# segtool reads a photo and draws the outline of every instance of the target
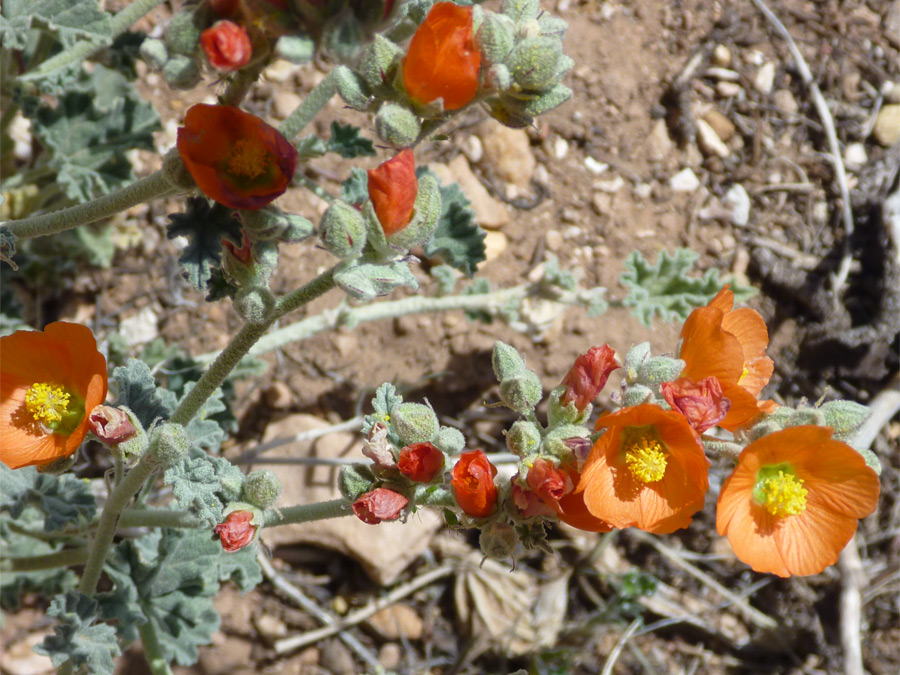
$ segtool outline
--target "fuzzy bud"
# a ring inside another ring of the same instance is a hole
[[[437,435],[431,442],[446,454],[456,454],[462,451],[465,446],[465,438],[459,430],[451,427],[441,426]]]
[[[560,40],[550,37],[539,36],[521,40],[512,51],[507,62],[509,69],[514,81],[523,89],[540,91],[549,88],[558,83],[559,79],[558,71],[560,59],[563,54]]]
[[[161,466],[168,467],[173,465],[187,454],[191,446],[190,440],[183,426],[179,424],[164,422],[154,427],[150,433],[149,452]]]
[[[168,60],[163,69],[162,73],[165,80],[172,88],[185,90],[195,87],[202,80],[200,69],[197,63],[193,58],[182,55],[176,55]]]
[[[395,520],[400,517],[404,508],[408,505],[409,501],[406,497],[390,489],[379,487],[358,497],[352,504],[352,510],[359,519],[365,523],[375,525],[387,520]]]
[[[400,62],[402,55],[402,51],[397,45],[380,34],[376,34],[374,40],[367,48],[360,65],[360,71],[364,82],[371,90],[376,91],[388,85],[394,75],[396,69]]]
[[[627,388],[623,396],[622,406],[628,407],[635,406],[647,402],[653,402],[655,397],[653,390],[641,384],[637,384]]]
[[[162,40],[150,38],[143,40],[139,49],[139,53],[141,57],[149,66],[155,70],[161,70],[165,65],[169,58],[169,54],[165,44]]]
[[[333,255],[343,260],[347,260],[358,257],[362,252],[366,242],[366,225],[364,217],[356,208],[345,202],[337,199],[324,213],[319,224],[319,236],[327,250]]]
[[[539,428],[531,422],[521,420],[516,422],[511,426],[506,435],[506,444],[510,451],[522,457],[528,456],[537,452],[541,446],[541,433]]]
[[[354,501],[361,495],[371,490],[375,483],[375,477],[370,468],[359,464],[346,465],[341,467],[338,477],[338,487],[343,497],[349,501]]]
[[[540,9],[539,0],[502,0],[500,12],[517,23],[536,18]]]
[[[682,360],[664,356],[658,356],[646,360],[643,364],[638,377],[638,383],[652,387],[656,386],[663,382],[671,381],[678,377],[684,368],[685,364]]]
[[[627,384],[637,383],[642,368],[645,361],[650,358],[651,346],[649,342],[643,342],[631,348],[627,353],[624,359],[623,367],[625,371],[624,377]]]
[[[208,61],[214,68],[225,71],[235,71],[248,63],[252,55],[252,45],[247,31],[240,25],[228,20],[223,20],[217,22],[200,34],[200,43]]]
[[[265,510],[274,504],[282,492],[282,486],[274,473],[268,470],[259,470],[248,474],[244,482],[242,498],[260,509]]]
[[[479,537],[479,546],[485,557],[497,560],[507,559],[513,554],[519,541],[518,535],[514,527],[510,523],[496,521],[487,524],[481,531]]]
[[[540,379],[536,374],[530,371],[526,371],[518,377],[503,380],[500,384],[500,397],[504,404],[513,410],[522,414],[532,411],[540,401],[543,395],[543,391]]]
[[[400,472],[414,482],[427,483],[431,482],[442,473],[445,462],[445,457],[442,451],[429,442],[413,443],[403,448],[399,454],[398,467]]]
[[[275,240],[287,243],[298,243],[315,234],[316,229],[312,222],[300,215],[285,212],[274,206],[270,205],[262,209],[242,211],[241,218],[245,229],[251,236],[253,242]]]
[[[269,289],[262,287],[241,288],[234,297],[233,306],[236,312],[245,323],[253,325],[263,325],[269,320],[275,309],[275,298]]]
[[[476,38],[480,49],[489,64],[495,64],[502,63],[509,54],[513,47],[515,38],[515,25],[510,18],[502,14],[488,12],[478,31]]]
[[[406,107],[392,103],[382,105],[375,117],[375,127],[377,135],[385,142],[397,148],[403,148],[413,145],[421,130],[421,126],[418,117]]]
[[[302,65],[311,62],[315,53],[315,43],[310,37],[301,35],[283,35],[277,39],[275,47],[275,55],[296,65]]]
[[[827,426],[825,414],[819,409],[813,408],[801,408],[796,411],[784,425],[785,428],[797,426],[813,425],[818,426]]]
[[[406,402],[399,405],[391,417],[391,425],[404,445],[422,442],[430,442],[437,434],[440,426],[436,415],[431,407],[423,404]]]
[[[357,74],[345,65],[338,65],[332,72],[335,80],[338,94],[345,103],[352,108],[359,110],[366,110],[369,105],[369,98],[362,89]]]
[[[186,56],[191,56],[196,50],[200,37],[200,30],[197,25],[198,18],[193,7],[174,14],[165,29],[165,41],[170,53]]]
[[[868,418],[871,413],[868,407],[848,400],[835,400],[824,404],[818,409],[824,416],[825,424],[833,428],[835,438],[847,442],[851,440],[858,430]]]
[[[496,378],[501,382],[507,379],[520,376],[526,369],[525,362],[515,348],[497,340],[494,345],[492,356],[492,365]]]

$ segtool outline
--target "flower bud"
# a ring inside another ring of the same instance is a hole
[[[210,64],[215,68],[226,71],[231,71],[239,69],[248,63],[252,55],[252,46],[249,35],[243,27],[231,21],[222,20],[217,22],[200,34],[200,42],[203,50]]]
[[[89,426],[94,435],[116,455],[122,459],[129,466],[144,453],[147,445],[147,436],[139,420],[130,409],[124,406],[114,407],[102,405],[94,408],[89,417]]]
[[[242,498],[260,509],[265,510],[274,504],[282,492],[282,486],[274,473],[268,470],[258,470],[247,475],[243,487]]]
[[[463,511],[469,515],[478,518],[483,518],[492,514],[497,509],[498,492],[493,480],[498,470],[489,461],[482,450],[462,453],[452,472],[451,485],[458,504]]]
[[[362,494],[372,489],[375,482],[375,477],[370,468],[363,465],[355,464],[342,466],[339,472],[338,479],[338,487],[343,497],[349,501],[354,501]]]
[[[540,9],[539,0],[503,0],[500,11],[517,23],[531,19],[536,18]]]
[[[275,298],[269,289],[262,287],[241,288],[234,297],[233,306],[235,311],[245,323],[253,325],[261,325],[266,323],[272,315],[275,309]]]
[[[418,182],[415,172],[415,159],[412,150],[406,149],[374,169],[368,171],[368,194],[385,236],[389,237],[407,226],[412,218],[413,212],[418,191]]]
[[[398,148],[403,148],[413,145],[421,130],[421,126],[418,117],[408,109],[400,105],[392,103],[385,103],[379,110],[375,118],[375,127],[377,135],[385,142]]]
[[[358,497],[352,504],[352,509],[355,515],[365,523],[375,525],[387,520],[395,520],[399,518],[404,508],[408,505],[409,501],[406,497],[389,489],[379,487]]]
[[[261,241],[276,240],[286,243],[298,243],[313,235],[316,229],[312,222],[300,215],[286,212],[273,205],[261,209],[242,212],[240,216],[245,228],[254,242]]]
[[[190,449],[191,443],[183,426],[175,423],[162,422],[153,427],[150,434],[149,452],[162,467],[172,466],[186,455]]]
[[[687,420],[697,433],[701,433],[717,424],[725,418],[732,403],[723,394],[721,385],[717,377],[711,376],[696,383],[688,378],[683,378],[670,382],[663,382],[660,386],[660,392],[672,408],[684,415]]]
[[[165,41],[170,54],[176,54],[186,56],[192,56],[200,39],[200,30],[197,26],[198,17],[193,7],[179,12],[172,16],[165,30]]]
[[[169,59],[165,65],[162,72],[164,78],[171,87],[177,89],[190,89],[196,86],[202,80],[200,69],[195,60],[191,57],[180,55],[176,55]]]
[[[846,400],[835,400],[824,404],[818,409],[824,416],[825,424],[833,428],[834,432],[834,438],[846,442],[850,441],[869,416],[871,412],[867,406]]]
[[[422,442],[409,445],[401,450],[398,461],[398,467],[400,472],[414,482],[427,483],[431,482],[442,473],[445,461],[444,453],[429,442]]]
[[[432,408],[427,405],[406,402],[399,405],[391,417],[391,424],[401,443],[405,445],[422,442],[430,442],[437,434],[439,430],[439,422]]]
[[[550,87],[558,83],[560,75],[558,71],[560,59],[563,55],[561,42],[557,38],[539,36],[522,40],[513,49],[507,61],[507,65],[514,80],[523,89],[539,91]]]
[[[402,50],[393,42],[380,34],[376,34],[374,39],[364,54],[359,68],[363,81],[371,90],[376,92],[389,85],[393,78],[402,56]]]
[[[515,36],[515,25],[510,18],[502,14],[488,12],[478,31],[476,38],[480,50],[489,64],[498,64],[503,62],[513,48]]]
[[[213,532],[220,537],[223,549],[227,552],[235,552],[253,543],[257,535],[258,528],[254,523],[257,515],[251,510],[235,510],[228,513],[225,521],[213,527]]]
[[[161,70],[165,65],[169,58],[169,54],[165,44],[162,40],[150,38],[147,38],[140,43],[139,53],[141,57],[149,66],[155,70]]]
[[[557,501],[574,488],[568,475],[554,464],[542,458],[537,458],[527,473],[526,481],[529,488],[543,500],[548,501]]]
[[[678,377],[684,369],[685,364],[682,360],[664,356],[648,358],[643,364],[640,370],[638,378],[638,383],[652,387],[656,386],[663,382],[671,381]]]
[[[414,204],[413,216],[406,226],[387,237],[386,242],[378,237],[378,233],[372,238],[370,229],[370,240],[377,249],[384,251],[385,243],[393,255],[425,244],[429,241],[436,230],[441,213],[441,205],[440,186],[437,180],[433,175],[425,174],[418,181],[418,192]],[[370,218],[375,213],[372,203],[368,202],[364,207],[365,214]],[[380,224],[377,229],[381,232]]]
[[[525,457],[536,453],[541,446],[541,432],[537,425],[524,420],[519,420],[511,426],[506,435],[506,444],[510,451],[522,457]]]
[[[503,380],[500,384],[500,397],[505,405],[515,411],[523,414],[532,411],[540,401],[543,395],[541,382],[537,375],[530,371],[526,371],[518,377]]]
[[[642,368],[645,361],[650,358],[651,346],[649,342],[644,342],[632,347],[625,356],[623,365],[625,382],[629,384],[637,383]]]
[[[636,384],[627,388],[623,396],[623,406],[628,407],[635,406],[646,402],[650,402],[654,400],[654,392],[646,386],[640,384]]]
[[[365,110],[368,108],[370,99],[365,93],[360,83],[358,75],[348,67],[343,65],[337,65],[332,72],[336,84],[337,92],[344,102],[352,108],[359,110]]]
[[[526,371],[525,362],[515,348],[502,342],[498,341],[494,345],[492,355],[492,365],[496,378],[501,381],[515,377],[517,377]]]
[[[605,385],[611,372],[619,368],[615,358],[615,351],[607,344],[590,348],[587,352],[577,357],[574,364],[563,380],[562,385],[566,388],[560,398],[560,405],[565,406],[569,403],[574,403],[577,410],[583,411],[587,405],[593,402]]]
[[[465,439],[462,433],[457,429],[451,427],[441,426],[436,438],[432,439],[432,443],[445,453],[450,455],[457,454],[462,451],[465,446]]]
[[[812,408],[799,408],[790,418],[784,426],[786,428],[790,427],[810,425],[821,426],[827,426],[825,414],[820,409]]]
[[[366,225],[363,215],[354,207],[341,200],[336,200],[328,208],[323,215],[319,224],[319,236],[327,250],[333,255],[343,260],[347,260],[358,257],[362,252],[366,242]]]
[[[303,35],[282,35],[278,39],[275,45],[274,55],[297,65],[302,65],[311,62],[315,54],[315,43],[310,37]]]
[[[501,560],[510,557],[514,552],[519,540],[516,530],[511,524],[504,522],[489,522],[485,527],[483,527],[479,536],[479,546],[483,554],[489,559]]]
[[[585,427],[575,424],[564,424],[551,429],[545,436],[543,440],[542,450],[542,454],[549,456],[555,457],[561,460],[568,460],[572,455],[572,447],[575,442],[571,439],[580,438],[585,438],[589,436],[589,431]]]

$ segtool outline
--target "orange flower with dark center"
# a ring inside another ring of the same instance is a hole
[[[387,237],[405,228],[412,218],[418,190],[418,182],[415,172],[414,153],[409,149],[405,149],[394,157],[368,172],[368,192],[376,214],[384,232]]]
[[[215,105],[196,104],[187,111],[184,126],[178,129],[177,146],[180,157],[201,191],[213,200],[233,209],[260,209],[285,192],[294,174],[298,161],[298,152],[278,131],[260,119],[235,107]]]
[[[747,308],[733,310],[733,292],[726,285],[707,306],[693,310],[684,325],[681,334],[683,340],[679,357],[687,364],[681,375],[695,381],[700,381],[710,376],[716,377],[721,385],[723,395],[729,400],[731,405],[726,416],[719,422],[719,426],[732,431],[750,422],[762,412],[771,412],[776,405],[771,401],[758,402],[757,397],[772,375],[774,362],[765,355],[769,335],[764,321],[757,311]]]
[[[577,357],[576,361],[561,383],[567,388],[559,400],[563,406],[573,401],[577,410],[582,411],[594,401],[605,385],[611,372],[621,367],[615,361],[615,351],[608,345],[591,347],[588,352]]]
[[[476,450],[462,453],[452,472],[451,485],[458,503],[464,512],[473,517],[482,518],[489,516],[497,509],[498,493],[493,478],[497,472],[496,467],[491,464],[482,450]]]
[[[218,69],[228,71],[236,70],[247,64],[252,56],[252,46],[250,38],[246,30],[241,26],[231,21],[223,20],[217,22],[207,29],[201,32],[200,39],[201,46],[211,65]]]
[[[403,78],[406,91],[415,102],[426,104],[442,98],[444,110],[450,111],[461,108],[472,101],[478,90],[481,54],[475,43],[473,31],[473,11],[471,7],[462,7],[450,2],[439,2],[432,7],[425,19],[414,34],[403,62]]]
[[[704,496],[708,489],[708,462],[698,435],[681,414],[665,410],[653,404],[642,404],[600,417],[596,428],[606,428],[606,432],[596,441],[586,462],[575,492],[582,495],[585,508],[593,516],[617,528],[634,526],[652,533],[668,533],[687,526],[692,521],[692,515],[703,507]]]
[[[226,552],[235,552],[245,547],[253,542],[256,536],[257,528],[252,522],[254,515],[251,511],[242,510],[230,513],[224,522],[217,525],[213,528],[213,532],[220,537],[223,548]]]
[[[797,426],[773,433],[751,443],[741,452],[735,470],[723,483],[717,505],[717,529],[720,535],[726,536],[736,556],[756,571],[772,573],[782,577],[816,574],[836,562],[841,551],[854,535],[859,519],[873,512],[877,504],[880,488],[878,477],[858,452],[845,443],[833,439],[831,427]]]
[[[97,349],[96,341],[90,329],[82,325],[65,322],[53,322],[42,331],[18,331],[0,339],[0,461],[13,469],[34,465],[42,465],[67,457],[77,450],[89,429],[89,417],[92,411],[105,400],[108,386],[106,360]]]
[[[399,471],[413,481],[427,483],[432,481],[442,472],[445,461],[445,457],[442,451],[429,442],[422,442],[409,445],[401,450],[397,463]]]

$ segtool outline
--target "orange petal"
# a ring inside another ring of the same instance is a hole
[[[857,518],[839,515],[821,508],[813,502],[808,501],[807,508],[802,514],[784,518],[774,536],[775,543],[786,566],[793,575],[804,576],[819,573],[829,566],[837,562],[840,553],[853,536],[858,526]]]
[[[743,372],[743,350],[737,338],[722,328],[723,312],[719,309],[712,307],[703,307],[694,310],[689,316],[683,327],[681,335],[683,339],[679,356],[686,364],[681,376],[698,381],[710,376],[716,376],[722,385],[738,382]]]
[[[578,529],[594,532],[608,532],[612,530],[612,526],[591,514],[588,510],[583,499],[583,493],[571,493],[554,502],[546,502],[554,508],[560,520]]]

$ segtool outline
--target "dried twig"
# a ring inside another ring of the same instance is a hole
[[[632,621],[628,628],[619,640],[611,652],[604,665],[601,675],[609,675],[612,673],[614,666],[627,642],[642,624],[642,619],[639,617]]]
[[[865,574],[854,537],[841,553],[838,564],[841,573],[843,586],[840,598],[841,613],[840,626],[841,643],[844,659],[844,675],[865,675],[862,656],[861,637],[861,611],[862,605],[861,590],[866,584]]]
[[[787,29],[762,0],[752,0],[753,3],[771,24],[787,44],[802,80],[809,90],[812,101],[821,120],[830,150],[830,158],[835,170],[836,178],[842,201],[842,216],[845,228],[844,251],[838,271],[832,278],[832,298],[836,307],[851,269],[852,255],[850,245],[850,240],[854,231],[854,222],[851,207],[847,177],[833,120],[825,100],[805,60]]]

